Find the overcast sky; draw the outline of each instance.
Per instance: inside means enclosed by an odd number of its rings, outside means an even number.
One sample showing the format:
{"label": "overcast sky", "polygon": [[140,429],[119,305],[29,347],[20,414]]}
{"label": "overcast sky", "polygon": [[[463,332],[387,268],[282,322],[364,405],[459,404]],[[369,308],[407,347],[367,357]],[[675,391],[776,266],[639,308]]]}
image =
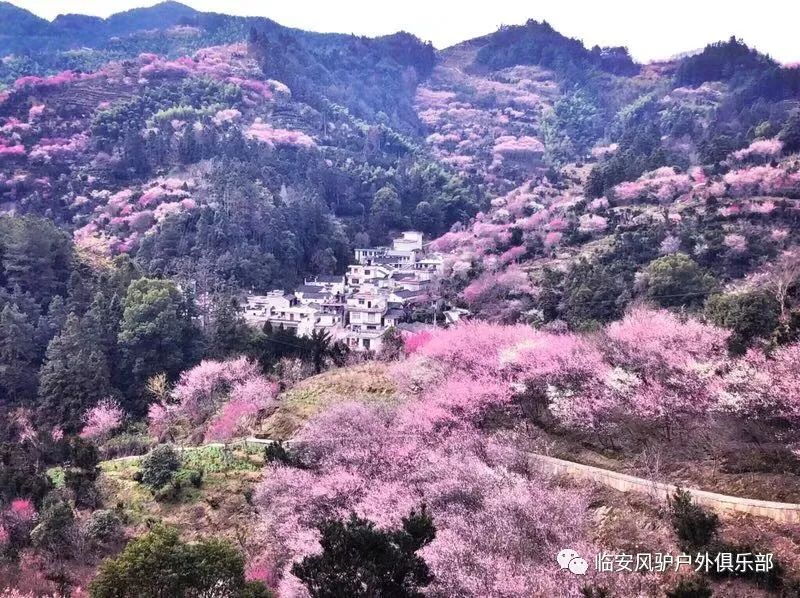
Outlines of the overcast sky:
{"label": "overcast sky", "polygon": [[[797,32],[800,19],[800,2],[787,0],[674,0],[656,3],[645,0],[546,0],[537,2],[521,0],[391,0],[283,0],[279,1],[187,0],[183,2],[199,10],[251,16],[267,16],[282,24],[314,31],[353,33],[372,36],[403,30],[409,31],[441,48],[492,31],[502,24],[519,24],[530,18],[549,21],[560,32],[583,40],[586,45],[627,45],[635,58],[642,61],[669,57],[687,51],[702,48],[706,43],[736,35],[782,62],[800,62],[800,37]],[[16,4],[50,20],[60,13],[76,12],[104,17],[130,8],[155,4],[154,0],[12,0]]]}

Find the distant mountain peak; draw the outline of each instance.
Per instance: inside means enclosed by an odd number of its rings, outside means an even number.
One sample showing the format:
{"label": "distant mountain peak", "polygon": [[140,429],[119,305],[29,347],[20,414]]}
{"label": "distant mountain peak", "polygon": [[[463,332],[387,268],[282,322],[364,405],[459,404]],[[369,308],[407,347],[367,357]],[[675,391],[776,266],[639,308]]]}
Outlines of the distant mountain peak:
{"label": "distant mountain peak", "polygon": [[118,13],[112,16],[117,16],[135,12],[140,12],[160,11],[165,9],[170,10],[176,10],[185,13],[199,14],[199,12],[190,6],[174,0],[165,0],[165,1],[154,4],[150,6],[139,7]]}
{"label": "distant mountain peak", "polygon": [[2,35],[6,36],[21,35],[34,35],[40,33],[49,26],[48,21],[27,10],[5,1],[0,1],[0,23],[2,23]]}

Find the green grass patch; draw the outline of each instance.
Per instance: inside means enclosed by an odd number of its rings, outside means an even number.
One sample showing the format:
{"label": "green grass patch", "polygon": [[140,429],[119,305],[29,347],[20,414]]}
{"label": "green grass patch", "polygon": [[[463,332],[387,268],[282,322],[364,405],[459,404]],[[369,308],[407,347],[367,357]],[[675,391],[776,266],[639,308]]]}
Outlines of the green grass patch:
{"label": "green grass patch", "polygon": [[334,370],[306,379],[280,396],[278,409],[263,422],[257,434],[262,437],[282,440],[288,438],[310,418],[332,405],[344,402],[358,401],[370,404],[392,404],[397,401],[395,384],[388,372],[385,364],[378,362],[371,362],[356,366]]}
{"label": "green grass patch", "polygon": [[202,471],[207,474],[235,471],[258,471],[263,465],[263,460],[255,449],[255,445],[248,445],[244,442],[226,447],[212,446],[204,446],[185,451],[182,456],[183,468]]}

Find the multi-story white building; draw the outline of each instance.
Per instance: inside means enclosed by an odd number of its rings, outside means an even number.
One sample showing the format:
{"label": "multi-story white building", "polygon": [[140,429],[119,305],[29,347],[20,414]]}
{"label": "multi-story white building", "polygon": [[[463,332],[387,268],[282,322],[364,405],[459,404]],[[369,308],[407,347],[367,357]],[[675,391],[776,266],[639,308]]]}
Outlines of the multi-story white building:
{"label": "multi-story white building", "polygon": [[292,329],[296,331],[297,336],[309,336],[314,332],[317,321],[317,314],[318,310],[311,306],[301,305],[298,304],[290,307],[274,309],[269,320],[270,324],[274,327],[285,329]]}
{"label": "multi-story white building", "polygon": [[348,271],[346,277],[346,284],[349,291],[354,291],[360,289],[363,285],[386,286],[386,282],[392,273],[392,268],[381,265],[367,264],[353,264],[348,267]]}
{"label": "multi-story white building", "polygon": [[264,295],[251,295],[247,296],[243,314],[245,320],[252,325],[262,325],[268,321],[274,312],[274,310],[287,308],[291,307],[295,299],[293,295],[287,294],[280,290],[273,290]]}
{"label": "multi-story white building", "polygon": [[413,265],[414,270],[425,271],[435,275],[441,274],[444,266],[444,260],[442,255],[433,253],[434,254],[429,254],[418,260]]}
{"label": "multi-story white building", "polygon": [[320,292],[324,292],[336,295],[337,294],[345,295],[346,281],[344,275],[319,275],[317,276],[305,279],[304,285],[318,287],[322,289]]}
{"label": "multi-story white building", "polygon": [[391,247],[357,248],[355,252],[356,262],[360,264],[379,264],[389,266],[400,267],[413,264],[423,249],[423,238],[422,233],[414,231],[405,231],[399,237],[393,240]]}
{"label": "multi-story white building", "polygon": [[425,291],[435,277],[442,272],[443,256],[424,252],[423,235],[415,231],[407,231],[392,242],[392,247],[361,248],[355,250],[355,263],[350,265],[345,275],[310,277],[290,295],[280,291],[273,291],[263,296],[248,296],[245,310],[245,318],[254,325],[269,322],[272,326],[295,329],[299,336],[308,336],[315,330],[327,330],[334,339],[342,339],[351,349],[359,351],[380,351],[383,336],[389,328],[400,323],[414,305],[427,300]]}
{"label": "multi-story white building", "polygon": [[423,250],[423,237],[422,233],[415,231],[406,231],[401,234],[401,236],[393,240],[392,249],[396,252],[418,252]]}
{"label": "multi-story white building", "polygon": [[387,310],[386,300],[372,290],[359,292],[347,298],[347,328],[346,341],[348,346],[354,350],[380,350],[381,339],[386,330],[382,317]]}

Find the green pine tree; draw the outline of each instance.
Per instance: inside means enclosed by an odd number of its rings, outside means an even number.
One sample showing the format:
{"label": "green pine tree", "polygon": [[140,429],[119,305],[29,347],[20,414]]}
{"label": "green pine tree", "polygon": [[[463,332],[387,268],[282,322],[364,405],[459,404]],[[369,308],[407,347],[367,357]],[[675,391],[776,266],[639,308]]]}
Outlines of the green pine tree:
{"label": "green pine tree", "polygon": [[109,367],[105,353],[77,316],[70,314],[61,333],[54,337],[47,347],[45,361],[40,371],[39,392],[39,405],[43,418],[55,424],[63,424],[67,431],[77,431],[81,426],[81,418],[86,410],[111,394]]}
{"label": "green pine tree", "polygon": [[35,364],[36,356],[35,329],[29,320],[26,314],[22,312],[13,303],[7,303],[0,312],[0,399],[3,403],[18,402],[35,394]]}

